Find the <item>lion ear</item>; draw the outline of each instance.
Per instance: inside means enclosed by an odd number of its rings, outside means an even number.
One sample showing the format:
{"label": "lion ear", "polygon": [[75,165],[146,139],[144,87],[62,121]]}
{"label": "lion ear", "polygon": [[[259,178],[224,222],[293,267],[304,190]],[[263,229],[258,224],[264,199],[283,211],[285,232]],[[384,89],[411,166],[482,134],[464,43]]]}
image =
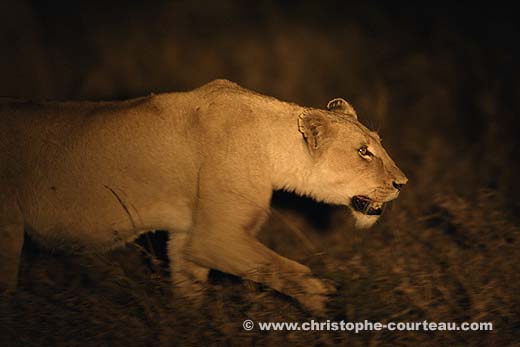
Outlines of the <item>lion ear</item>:
{"label": "lion ear", "polygon": [[345,100],[341,98],[335,98],[328,102],[327,106],[327,110],[331,111],[345,114],[354,118],[355,119],[357,119],[357,115],[356,112],[352,106]]}
{"label": "lion ear", "polygon": [[330,121],[325,115],[317,113],[304,113],[299,116],[298,121],[298,127],[303,136],[312,155],[321,152],[323,146],[331,132],[331,126]]}

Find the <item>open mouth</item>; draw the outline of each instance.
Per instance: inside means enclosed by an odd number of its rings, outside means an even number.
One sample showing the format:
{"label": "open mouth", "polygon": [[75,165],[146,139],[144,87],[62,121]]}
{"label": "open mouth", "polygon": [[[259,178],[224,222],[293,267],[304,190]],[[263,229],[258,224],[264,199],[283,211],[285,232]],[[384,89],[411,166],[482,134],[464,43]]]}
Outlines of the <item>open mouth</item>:
{"label": "open mouth", "polygon": [[379,203],[374,201],[366,196],[356,195],[351,200],[351,205],[354,210],[367,215],[381,215],[382,211],[383,203]]}

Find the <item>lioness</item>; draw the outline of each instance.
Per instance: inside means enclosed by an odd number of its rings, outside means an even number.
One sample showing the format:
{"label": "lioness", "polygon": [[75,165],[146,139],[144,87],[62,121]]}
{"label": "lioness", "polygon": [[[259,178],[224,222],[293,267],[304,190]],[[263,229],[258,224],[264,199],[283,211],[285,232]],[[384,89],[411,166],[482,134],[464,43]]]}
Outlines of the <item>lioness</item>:
{"label": "lioness", "polygon": [[0,283],[3,289],[15,289],[24,231],[47,246],[79,251],[93,251],[113,248],[135,239],[138,235],[149,230],[162,229],[171,231],[168,249],[173,278],[180,293],[191,294],[206,277],[209,269],[215,269],[261,283],[297,299],[305,307],[315,312],[323,312],[328,290],[322,281],[312,277],[308,267],[278,255],[255,239],[255,234],[267,217],[272,191],[282,189],[313,197],[320,201],[348,206],[352,211],[359,227],[369,227],[378,219],[383,203],[395,199],[407,179],[382,147],[379,137],[360,123],[353,108],[343,99],[333,99],[324,110],[303,107],[251,92],[229,81],[217,80],[192,91],[157,95],[120,102],[62,102],[34,103],[4,99],[0,103]]}

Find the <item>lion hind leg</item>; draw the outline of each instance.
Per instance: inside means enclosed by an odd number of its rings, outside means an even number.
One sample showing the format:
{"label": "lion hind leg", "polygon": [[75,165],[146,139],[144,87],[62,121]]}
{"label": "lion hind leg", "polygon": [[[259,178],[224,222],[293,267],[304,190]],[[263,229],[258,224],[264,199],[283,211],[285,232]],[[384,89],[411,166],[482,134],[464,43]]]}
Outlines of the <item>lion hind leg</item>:
{"label": "lion hind leg", "polygon": [[23,230],[23,225],[9,224],[11,225],[0,225],[0,293],[15,291],[17,286],[19,266],[24,237]]}
{"label": "lion hind leg", "polygon": [[15,291],[17,286],[19,267],[24,238],[24,228],[19,207],[15,204],[9,204],[0,200],[0,288],[0,294]]}

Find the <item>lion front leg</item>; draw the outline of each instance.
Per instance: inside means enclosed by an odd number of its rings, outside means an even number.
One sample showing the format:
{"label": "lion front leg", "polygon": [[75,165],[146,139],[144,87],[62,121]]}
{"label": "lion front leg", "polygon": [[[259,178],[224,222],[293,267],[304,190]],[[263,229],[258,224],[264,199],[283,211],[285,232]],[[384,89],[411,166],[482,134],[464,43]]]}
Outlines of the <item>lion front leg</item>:
{"label": "lion front leg", "polygon": [[326,304],[331,288],[317,278],[313,277],[309,268],[299,263],[283,257],[279,255],[248,235],[234,236],[220,236],[217,231],[213,229],[216,233],[215,237],[201,239],[193,238],[189,248],[189,256],[196,263],[266,285],[299,301],[302,306],[314,313],[321,315],[325,312]]}
{"label": "lion front leg", "polygon": [[181,232],[171,231],[168,243],[168,254],[173,290],[176,297],[189,300],[194,305],[199,306],[202,302],[204,291],[204,286],[208,277],[209,269],[198,265],[186,258],[186,247],[189,234],[186,232]]}
{"label": "lion front leg", "polygon": [[[189,258],[194,262],[202,266],[235,275],[270,287],[299,301],[302,306],[314,313],[319,314],[324,314],[330,288],[317,278],[313,277],[309,268],[295,261],[283,257],[265,246],[254,238],[254,232],[250,228],[259,228],[256,222],[269,208],[269,195],[259,202],[253,203],[248,199],[236,199],[235,195],[226,200],[204,200],[211,205],[202,205],[197,221],[188,243],[186,251]],[[219,195],[219,199],[227,197],[225,193]]]}

